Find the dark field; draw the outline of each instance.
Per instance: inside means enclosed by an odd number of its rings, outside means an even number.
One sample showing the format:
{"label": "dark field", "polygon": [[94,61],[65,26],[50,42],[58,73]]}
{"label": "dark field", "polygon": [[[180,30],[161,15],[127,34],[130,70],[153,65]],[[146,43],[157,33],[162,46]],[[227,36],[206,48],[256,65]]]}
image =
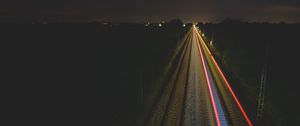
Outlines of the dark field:
{"label": "dark field", "polygon": [[[18,76],[12,83],[21,83],[15,95],[21,99],[19,103],[21,110],[15,114],[23,116],[22,125],[41,125],[60,126],[70,125],[74,126],[99,125],[109,126],[120,125],[139,125],[139,121],[151,103],[148,97],[158,89],[156,82],[174,49],[190,26],[183,28],[179,22],[174,21],[159,27],[155,24],[146,27],[142,24],[108,24],[104,25],[100,23],[54,23],[42,24],[20,23],[2,23],[0,31],[2,35],[1,42],[13,45],[13,51],[8,51],[9,58],[13,60],[13,68],[9,71],[17,71]],[[265,114],[263,121],[263,125],[299,125],[299,93],[298,71],[299,67],[298,52],[300,24],[292,24],[245,23],[233,21],[226,21],[219,24],[199,24],[200,28],[206,33],[207,39],[211,40],[213,32],[214,47],[221,53],[217,57],[225,70],[236,92],[253,122],[255,122],[258,90],[266,46],[269,45],[269,68],[267,79]],[[143,102],[141,96],[141,80],[143,85]]]}

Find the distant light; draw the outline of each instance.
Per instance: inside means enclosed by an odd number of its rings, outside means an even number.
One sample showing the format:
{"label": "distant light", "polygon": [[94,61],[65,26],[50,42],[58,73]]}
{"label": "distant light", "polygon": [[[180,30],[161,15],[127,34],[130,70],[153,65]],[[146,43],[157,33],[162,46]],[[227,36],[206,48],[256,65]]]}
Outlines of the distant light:
{"label": "distant light", "polygon": [[203,32],[202,34],[203,38],[205,35]]}
{"label": "distant light", "polygon": [[210,46],[213,46],[213,41],[211,39],[210,44]]}
{"label": "distant light", "polygon": [[150,22],[147,22],[145,25],[146,27],[150,25]]}
{"label": "distant light", "polygon": [[183,27],[186,27],[186,24],[183,24]]}
{"label": "distant light", "polygon": [[165,21],[160,22],[163,23],[165,23]]}
{"label": "distant light", "polygon": [[103,25],[107,25],[109,23],[105,22],[104,21]]}
{"label": "distant light", "polygon": [[160,23],[157,25],[160,27],[162,27],[162,24]]}

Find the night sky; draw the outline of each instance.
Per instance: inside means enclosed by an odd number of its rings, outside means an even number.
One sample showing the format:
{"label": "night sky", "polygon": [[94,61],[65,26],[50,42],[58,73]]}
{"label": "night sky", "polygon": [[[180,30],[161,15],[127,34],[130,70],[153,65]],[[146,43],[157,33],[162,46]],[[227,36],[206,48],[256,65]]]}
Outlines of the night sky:
{"label": "night sky", "polygon": [[47,19],[49,21],[78,21],[85,20],[114,21],[155,21],[168,20],[176,18],[179,18],[185,21],[192,22],[190,21],[216,22],[220,21],[227,17],[231,18],[240,19],[244,21],[255,21],[262,22],[266,21],[271,22],[277,22],[281,21],[293,23],[300,22],[300,0],[1,0],[0,5],[0,17],[1,21],[35,21]]}

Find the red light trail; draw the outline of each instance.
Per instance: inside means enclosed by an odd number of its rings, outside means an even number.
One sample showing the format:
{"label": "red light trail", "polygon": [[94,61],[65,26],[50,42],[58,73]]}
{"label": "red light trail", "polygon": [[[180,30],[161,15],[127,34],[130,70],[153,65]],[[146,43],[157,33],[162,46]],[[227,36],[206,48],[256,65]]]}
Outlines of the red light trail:
{"label": "red light trail", "polygon": [[197,35],[200,36],[200,37],[202,41],[204,46],[209,53],[212,60],[214,64],[217,68],[225,83],[233,97],[237,104],[239,108],[247,122],[249,126],[252,126],[253,125],[250,120],[243,108],[236,96],[229,83],[225,76],[221,70],[219,66],[213,56],[212,56],[210,51],[204,42],[204,41],[198,32],[197,31]]}
{"label": "red light trail", "polygon": [[[212,101],[214,111],[216,120],[217,122],[217,126],[221,126],[219,118],[218,114],[219,115],[216,107],[215,100],[212,93],[211,84],[208,77],[207,70],[205,66],[206,66],[204,61],[203,54],[201,50],[199,42],[197,42],[197,45],[200,53],[201,59],[205,73],[206,80],[208,85],[209,91],[210,96]],[[197,38],[196,40],[198,40]]]}

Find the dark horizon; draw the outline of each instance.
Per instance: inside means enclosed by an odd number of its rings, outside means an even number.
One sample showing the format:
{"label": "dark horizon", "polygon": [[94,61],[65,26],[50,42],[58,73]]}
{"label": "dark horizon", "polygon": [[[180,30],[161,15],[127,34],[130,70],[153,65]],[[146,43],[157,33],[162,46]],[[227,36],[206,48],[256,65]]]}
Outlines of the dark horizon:
{"label": "dark horizon", "polygon": [[144,24],[148,23],[152,24],[161,23],[168,23],[175,20],[179,20],[186,24],[191,24],[196,22],[205,24],[208,23],[214,24],[218,24],[229,21],[230,22],[234,21],[233,22],[247,23],[251,24],[254,23],[258,23],[277,24],[300,24],[300,22],[289,22],[278,20],[280,21],[260,21],[252,20],[254,21],[242,20],[237,18],[233,18],[227,17],[217,21],[213,21],[197,20],[187,20],[179,18],[173,18],[162,20],[156,19],[158,20],[153,19],[149,20],[137,19],[133,20],[108,19],[72,19],[60,20],[43,18],[34,20],[1,20],[0,18],[0,23],[31,23],[35,24],[54,23],[98,23],[105,23],[120,24],[124,23],[135,24]]}

